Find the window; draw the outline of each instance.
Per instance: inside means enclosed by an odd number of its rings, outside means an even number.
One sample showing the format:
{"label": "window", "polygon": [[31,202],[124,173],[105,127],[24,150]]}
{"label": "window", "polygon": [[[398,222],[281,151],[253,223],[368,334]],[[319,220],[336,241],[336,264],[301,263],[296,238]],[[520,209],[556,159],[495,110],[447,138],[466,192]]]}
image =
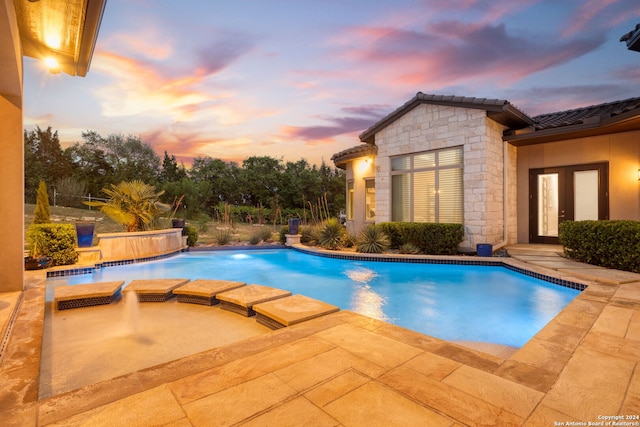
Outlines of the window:
{"label": "window", "polygon": [[463,223],[463,147],[458,147],[444,149],[396,157],[391,159],[391,175],[392,221],[419,222]]}
{"label": "window", "polygon": [[365,179],[365,221],[375,221],[375,179]]}
{"label": "window", "polygon": [[353,181],[349,181],[348,183],[347,181],[347,220],[353,220],[354,216],[354,185]]}

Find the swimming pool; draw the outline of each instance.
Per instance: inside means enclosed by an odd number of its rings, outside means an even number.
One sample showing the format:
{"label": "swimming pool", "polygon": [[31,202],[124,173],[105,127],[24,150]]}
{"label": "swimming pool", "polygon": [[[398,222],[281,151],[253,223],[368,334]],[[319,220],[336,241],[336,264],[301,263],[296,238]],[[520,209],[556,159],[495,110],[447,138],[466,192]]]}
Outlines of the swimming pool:
{"label": "swimming pool", "polygon": [[410,263],[336,259],[311,255],[288,249],[271,250],[191,252],[160,260],[100,269],[91,274],[47,279],[48,289],[57,285],[107,281],[162,278],[188,278],[192,280],[200,278],[235,280],[276,287],[321,300],[349,310],[449,341],[477,341],[516,347],[521,347],[578,295],[580,291],[521,274],[500,266]]}

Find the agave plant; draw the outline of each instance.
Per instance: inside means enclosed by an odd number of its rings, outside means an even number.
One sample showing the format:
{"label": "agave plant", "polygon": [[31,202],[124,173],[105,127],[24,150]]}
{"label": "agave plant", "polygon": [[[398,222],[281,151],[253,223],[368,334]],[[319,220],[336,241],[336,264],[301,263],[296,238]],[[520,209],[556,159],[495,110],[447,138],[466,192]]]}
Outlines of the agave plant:
{"label": "agave plant", "polygon": [[390,245],[390,240],[380,227],[373,224],[371,224],[363,229],[358,236],[357,245],[357,251],[363,253],[381,253],[387,250]]}
{"label": "agave plant", "polygon": [[169,207],[159,202],[159,198],[165,191],[156,192],[156,188],[139,180],[135,180],[128,182],[124,181],[117,185],[112,184],[110,188],[105,188],[102,190],[110,199],[106,201],[97,201],[83,202],[88,205],[97,207],[116,222],[125,226],[128,232],[134,232],[148,229],[153,220],[158,216],[161,211],[166,211]]}
{"label": "agave plant", "polygon": [[343,240],[345,236],[345,232],[344,228],[336,218],[329,218],[323,227],[321,227],[318,238],[318,242],[324,249],[337,250],[341,248],[343,244]]}

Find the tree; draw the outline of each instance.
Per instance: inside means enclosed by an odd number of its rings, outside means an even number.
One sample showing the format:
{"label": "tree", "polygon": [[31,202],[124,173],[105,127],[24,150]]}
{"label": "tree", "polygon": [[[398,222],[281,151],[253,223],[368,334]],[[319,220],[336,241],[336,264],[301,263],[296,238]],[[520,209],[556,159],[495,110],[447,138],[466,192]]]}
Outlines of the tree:
{"label": "tree", "polygon": [[48,196],[46,183],[44,181],[40,181],[38,187],[36,201],[36,205],[34,213],[34,219],[33,224],[45,224],[51,222],[50,217],[50,209]]}
{"label": "tree", "polygon": [[160,183],[177,182],[187,177],[186,168],[182,165],[178,165],[175,155],[169,156],[165,149],[164,157],[160,171],[159,178]]}
{"label": "tree", "polygon": [[157,182],[160,168],[160,159],[149,144],[145,143],[138,137],[130,135],[126,137],[116,134],[112,134],[104,138],[94,131],[83,132],[82,136],[87,144],[95,150],[100,150],[103,154],[104,158],[112,171],[114,182],[138,180],[145,182]]}
{"label": "tree", "polygon": [[252,156],[243,161],[240,179],[243,203],[249,206],[257,206],[260,204],[268,207],[282,186],[282,182],[281,178],[283,169],[282,160],[280,160],[266,156]]}
{"label": "tree", "polygon": [[39,181],[43,180],[49,188],[52,188],[57,180],[71,176],[72,172],[71,165],[68,157],[65,156],[60,144],[57,131],[54,132],[50,126],[44,131],[38,126],[30,131],[24,131],[24,152],[25,160],[24,164],[25,174],[25,200],[33,202]]}
{"label": "tree", "polygon": [[99,207],[106,214],[116,222],[125,226],[128,232],[147,230],[152,222],[159,214],[163,210],[168,208],[159,203],[159,198],[163,193],[163,191],[157,192],[155,187],[146,184],[139,180],[128,182],[122,182],[117,185],[111,185],[111,188],[106,188],[102,190],[109,198],[107,202],[98,201],[84,202],[86,205]]}

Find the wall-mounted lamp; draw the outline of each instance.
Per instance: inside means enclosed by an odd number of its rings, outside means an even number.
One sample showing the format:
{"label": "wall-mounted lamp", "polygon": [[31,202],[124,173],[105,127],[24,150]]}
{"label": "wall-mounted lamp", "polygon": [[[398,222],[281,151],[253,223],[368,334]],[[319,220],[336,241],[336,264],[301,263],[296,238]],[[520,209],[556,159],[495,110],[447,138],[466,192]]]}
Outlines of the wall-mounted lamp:
{"label": "wall-mounted lamp", "polygon": [[638,169],[638,181],[640,181],[640,169]]}

